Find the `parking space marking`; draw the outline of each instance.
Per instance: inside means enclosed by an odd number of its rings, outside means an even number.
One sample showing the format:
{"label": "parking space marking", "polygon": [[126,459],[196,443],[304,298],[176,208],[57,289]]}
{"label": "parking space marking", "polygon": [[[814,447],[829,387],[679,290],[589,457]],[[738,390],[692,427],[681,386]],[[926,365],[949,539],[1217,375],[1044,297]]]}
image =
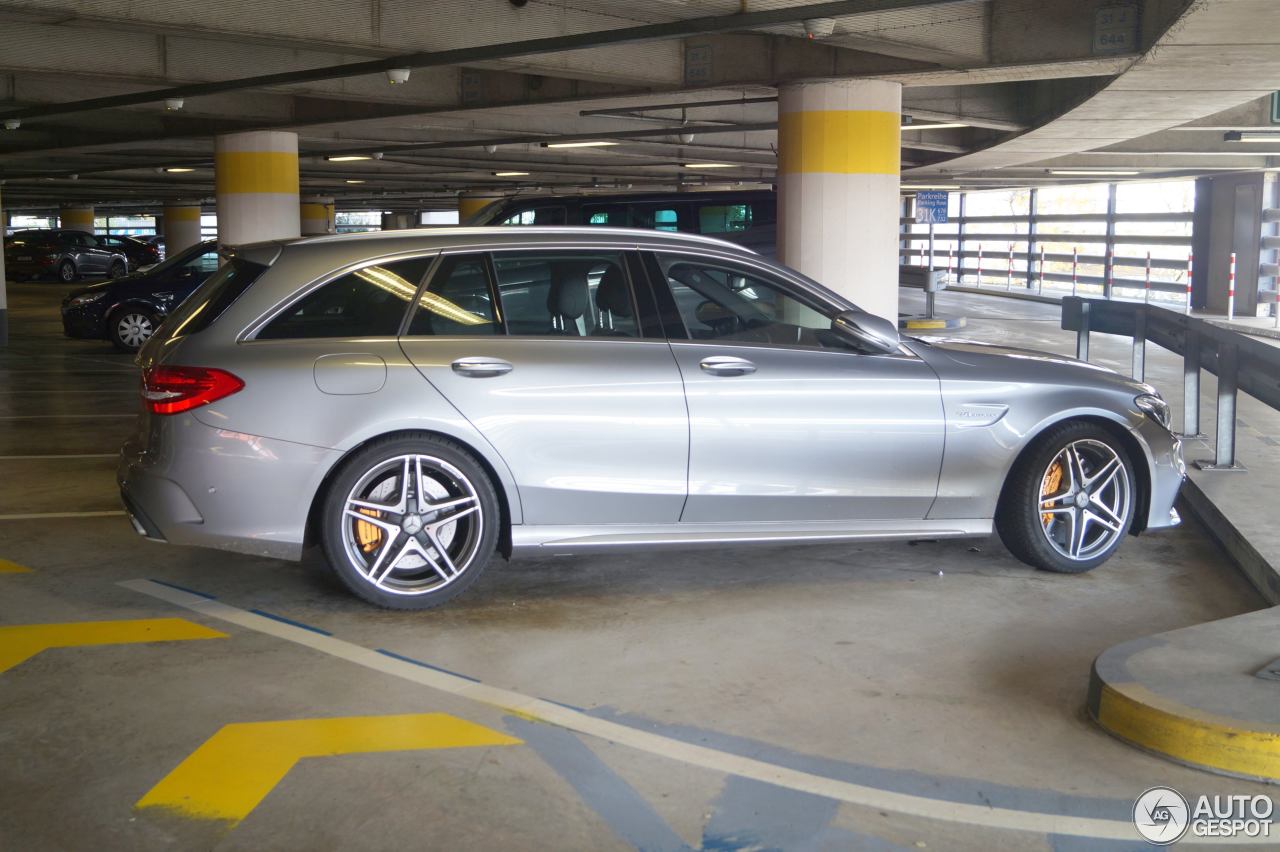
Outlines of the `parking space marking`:
{"label": "parking space marking", "polygon": [[0,420],[9,421],[18,421],[56,419],[120,419],[138,417],[137,412],[125,414],[121,413],[77,414],[18,415],[0,415]]}
{"label": "parking space marking", "polygon": [[93,518],[122,516],[126,514],[123,510],[105,510],[101,511],[69,512],[30,513],[22,514],[0,514],[0,521],[13,521],[76,518]]}
{"label": "parking space marking", "polygon": [[94,454],[41,454],[19,455],[0,455],[0,461],[39,460],[89,459],[99,459],[118,458],[120,453],[98,453]]}
{"label": "parking space marking", "polygon": [[31,573],[32,569],[4,559],[0,559],[0,574],[8,574]]}
{"label": "parking space marking", "polygon": [[37,624],[0,627],[0,672],[6,671],[45,650],[59,648],[222,638],[228,638],[226,634],[182,618],[156,618],[131,620]]}
{"label": "parking space marking", "polygon": [[[837,779],[718,750],[592,716],[569,707],[412,663],[359,645],[260,616],[215,600],[142,579],[118,583],[122,586],[207,616],[300,645],[339,659],[527,718],[558,726],[711,771],[725,773],[852,804],[922,818],[1012,831],[1118,840],[1133,840],[1133,822],[963,803],[893,791]],[[1241,837],[1233,842],[1257,844],[1261,840]]]}
{"label": "parking space marking", "polygon": [[445,713],[305,719],[226,724],[151,789],[134,806],[139,809],[162,808],[186,817],[223,821],[232,827],[249,815],[300,759],[351,754],[515,745],[521,740]]}

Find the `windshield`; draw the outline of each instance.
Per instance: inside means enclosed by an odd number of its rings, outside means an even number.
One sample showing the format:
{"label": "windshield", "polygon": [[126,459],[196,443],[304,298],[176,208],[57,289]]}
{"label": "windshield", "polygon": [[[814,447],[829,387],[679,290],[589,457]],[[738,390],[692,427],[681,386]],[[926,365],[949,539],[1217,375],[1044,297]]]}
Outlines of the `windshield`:
{"label": "windshield", "polygon": [[171,255],[161,262],[146,268],[146,274],[158,273],[188,263],[209,252],[216,250],[216,244],[212,242],[198,244],[176,254]]}
{"label": "windshield", "polygon": [[17,246],[27,245],[36,246],[52,245],[57,242],[55,234],[49,232],[31,231],[19,231],[14,233],[12,237],[5,242],[10,245]]}

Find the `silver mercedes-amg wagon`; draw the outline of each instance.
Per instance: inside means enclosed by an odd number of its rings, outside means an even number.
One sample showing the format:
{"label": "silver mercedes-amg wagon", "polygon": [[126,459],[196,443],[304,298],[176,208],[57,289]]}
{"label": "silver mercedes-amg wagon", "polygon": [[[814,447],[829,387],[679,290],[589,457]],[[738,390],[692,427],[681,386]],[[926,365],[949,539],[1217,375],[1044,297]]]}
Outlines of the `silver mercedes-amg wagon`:
{"label": "silver mercedes-amg wagon", "polygon": [[1033,566],[1059,572],[1082,572],[1105,562],[1127,534],[1177,524],[1173,505],[1185,472],[1166,404],[1153,389],[1108,370],[1054,355],[963,343],[900,339],[896,328],[802,275],[731,244],[697,236],[598,228],[406,230],[243,246],[168,319],[140,354],[143,409],[136,435],[123,447],[118,480],[134,528],[147,538],[296,560],[314,542],[353,593],[388,608],[428,608],[471,586],[495,553],[552,555],[594,550],[986,536],[995,528],[1012,553]]}

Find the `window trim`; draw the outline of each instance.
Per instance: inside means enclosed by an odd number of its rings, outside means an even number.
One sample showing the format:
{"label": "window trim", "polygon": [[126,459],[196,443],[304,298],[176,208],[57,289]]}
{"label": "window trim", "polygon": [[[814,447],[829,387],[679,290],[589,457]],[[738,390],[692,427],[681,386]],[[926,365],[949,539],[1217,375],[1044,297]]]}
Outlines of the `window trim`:
{"label": "window trim", "polygon": [[[272,344],[297,343],[301,341],[336,340],[347,339],[352,336],[301,338],[284,338],[258,339],[258,335],[263,329],[295,304],[336,279],[366,267],[421,258],[432,258],[423,276],[429,275],[438,263],[440,250],[434,249],[426,251],[416,250],[373,258],[365,258],[351,262],[322,275],[284,297],[253,320],[237,338],[236,343]],[[395,340],[400,335],[394,334],[360,338],[380,340]],[[420,280],[414,296],[414,306],[422,285]],[[404,329],[404,317],[398,329]]]}

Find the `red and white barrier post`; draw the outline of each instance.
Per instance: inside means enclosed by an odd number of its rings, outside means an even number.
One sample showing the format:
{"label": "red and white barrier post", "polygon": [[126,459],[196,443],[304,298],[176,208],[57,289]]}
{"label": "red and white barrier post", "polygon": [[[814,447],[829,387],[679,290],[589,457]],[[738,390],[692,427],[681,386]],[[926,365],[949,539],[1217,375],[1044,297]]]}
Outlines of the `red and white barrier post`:
{"label": "red and white barrier post", "polygon": [[1078,280],[1078,248],[1073,246],[1072,277],[1072,296],[1077,296]]}
{"label": "red and white barrier post", "polygon": [[1012,291],[1012,285],[1014,266],[1014,250],[1011,244],[1008,254],[1008,260],[1006,286],[1007,291]]}
{"label": "red and white barrier post", "polygon": [[976,286],[981,286],[982,280],[982,270],[983,248],[982,244],[979,243],[977,256],[976,279]]}
{"label": "red and white barrier post", "polygon": [[947,256],[947,279],[948,283],[952,283],[953,257],[953,248],[949,246]]}
{"label": "red and white barrier post", "polygon": [[1105,297],[1110,298],[1113,293],[1114,285],[1114,272],[1115,268],[1114,261],[1114,249],[1108,248],[1106,255],[1105,277],[1106,285],[1104,292]]}
{"label": "red and white barrier post", "polygon": [[1149,303],[1150,299],[1151,277],[1151,253],[1148,249],[1146,257],[1146,264],[1144,288],[1144,303]]}
{"label": "red and white barrier post", "polygon": [[1040,247],[1039,266],[1039,273],[1037,279],[1037,292],[1042,292],[1045,272],[1045,248],[1042,243]]}
{"label": "red and white barrier post", "polygon": [[1186,295],[1185,314],[1190,316],[1192,307],[1192,292],[1193,266],[1194,253],[1189,253],[1187,263],[1186,288]]}
{"label": "red and white barrier post", "polygon": [[1236,253],[1232,252],[1230,256],[1230,263],[1228,279],[1228,304],[1227,317],[1228,321],[1232,321],[1234,317],[1235,287],[1236,265]]}

